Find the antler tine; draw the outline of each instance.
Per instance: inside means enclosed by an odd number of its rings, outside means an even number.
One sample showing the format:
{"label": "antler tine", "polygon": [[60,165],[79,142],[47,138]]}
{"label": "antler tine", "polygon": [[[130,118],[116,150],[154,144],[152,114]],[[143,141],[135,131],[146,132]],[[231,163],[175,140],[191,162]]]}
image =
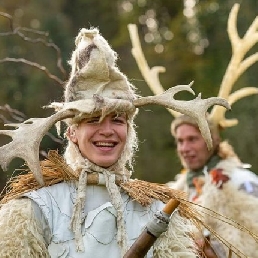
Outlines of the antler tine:
{"label": "antler tine", "polygon": [[[165,91],[160,82],[158,76],[159,78],[159,73],[164,72],[165,72],[165,67],[160,66],[156,66],[150,69],[150,68],[147,63],[146,59],[143,53],[141,45],[139,38],[137,27],[135,24],[129,24],[128,27],[129,33],[133,47],[131,52],[135,59],[143,77],[146,82],[154,94],[157,95],[162,93]],[[173,110],[169,109],[167,110],[175,117],[179,116],[181,114]]]}
{"label": "antler tine", "polygon": [[228,109],[230,109],[228,102],[224,99],[216,97],[205,99],[201,99],[201,94],[199,94],[197,98],[187,101],[176,100],[173,98],[175,94],[180,91],[185,90],[189,91],[193,93],[192,89],[191,89],[190,85],[179,85],[169,89],[163,93],[159,95],[140,98],[134,101],[134,106],[141,106],[154,103],[160,105],[167,107],[167,108],[175,110],[181,114],[185,114],[191,117],[196,121],[209,149],[213,148],[212,147],[212,140],[207,120],[206,119],[206,113],[209,107],[213,105],[220,105]]}
{"label": "antler tine", "polygon": [[[246,97],[254,94],[258,94],[258,88],[252,87],[247,87],[236,91],[229,96],[228,102],[231,106],[240,99],[244,97]],[[237,119],[225,119],[221,121],[220,124],[223,128],[234,126],[239,123]],[[226,110],[223,110],[223,115],[224,117],[224,113],[225,115]]]}
{"label": "antler tine", "polygon": [[228,101],[230,105],[231,105],[236,102],[240,99],[247,96],[255,94],[258,94],[258,88],[252,87],[247,87],[236,91],[230,95]]}
{"label": "antler tine", "polygon": [[74,111],[70,110],[64,110],[58,112],[51,116],[47,118],[35,118],[27,120],[20,124],[10,124],[9,126],[18,128],[14,130],[1,130],[0,134],[6,135],[11,137],[12,141],[4,146],[0,147],[0,163],[3,170],[6,170],[10,162],[16,157],[21,158],[26,161],[28,166],[33,173],[36,179],[41,186],[43,186],[44,182],[39,162],[39,147],[41,140],[54,123],[74,115]]}
{"label": "antler tine", "polygon": [[[237,93],[235,96],[231,97],[230,93],[232,90],[234,84],[241,75],[253,64],[258,61],[258,52],[248,57],[244,61],[244,57],[247,53],[258,41],[258,17],[256,17],[250,26],[243,38],[241,39],[238,34],[237,29],[237,15],[239,10],[240,4],[235,4],[231,10],[228,21],[228,33],[229,37],[232,47],[232,56],[222,81],[219,92],[218,97],[224,98],[229,100],[235,99],[231,104],[240,99],[246,96],[253,94],[257,94],[258,92],[251,87],[248,88],[244,91]],[[210,117],[212,120],[224,127],[234,126],[237,122],[237,120],[231,120],[225,119],[225,110],[219,106],[215,106],[212,110]]]}

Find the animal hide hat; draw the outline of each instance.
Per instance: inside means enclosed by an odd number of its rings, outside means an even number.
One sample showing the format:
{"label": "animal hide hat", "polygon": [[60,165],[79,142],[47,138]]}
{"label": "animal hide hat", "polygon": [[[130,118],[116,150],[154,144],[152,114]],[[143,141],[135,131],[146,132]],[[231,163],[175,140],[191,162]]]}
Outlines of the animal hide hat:
{"label": "animal hide hat", "polygon": [[126,99],[130,101],[136,98],[134,91],[134,86],[129,83],[125,75],[121,73],[116,66],[117,54],[111,48],[103,37],[99,33],[97,29],[88,30],[83,28],[75,40],[76,48],[72,55],[70,62],[69,62],[72,68],[70,79],[66,86],[65,95],[65,101],[68,102],[83,99],[91,99],[95,93],[103,97],[107,97],[113,99]]}

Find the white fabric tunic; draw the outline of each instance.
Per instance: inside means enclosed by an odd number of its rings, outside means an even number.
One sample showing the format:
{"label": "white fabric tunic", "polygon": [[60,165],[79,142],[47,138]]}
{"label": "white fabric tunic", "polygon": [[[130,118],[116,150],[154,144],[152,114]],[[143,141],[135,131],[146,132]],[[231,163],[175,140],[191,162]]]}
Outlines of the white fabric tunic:
{"label": "white fabric tunic", "polygon": [[[62,183],[54,185],[24,194],[34,201],[38,206],[34,205],[38,220],[40,220],[43,228],[45,229],[45,234],[49,253],[52,258],[62,257],[73,258],[87,257],[102,258],[104,257],[121,258],[121,252],[116,239],[117,232],[116,217],[116,210],[111,204],[109,195],[107,190],[104,186],[88,185],[86,195],[86,201],[82,216],[82,232],[85,251],[80,253],[76,251],[75,239],[74,234],[67,225],[70,225],[74,205],[77,193],[75,183]],[[134,201],[126,194],[122,192],[124,218],[125,218],[128,243],[129,247],[135,241],[153,215],[157,210],[161,210],[164,205],[162,202],[154,202],[151,206],[145,207]],[[41,220],[41,211],[47,221]],[[153,257],[151,250],[146,257]]]}

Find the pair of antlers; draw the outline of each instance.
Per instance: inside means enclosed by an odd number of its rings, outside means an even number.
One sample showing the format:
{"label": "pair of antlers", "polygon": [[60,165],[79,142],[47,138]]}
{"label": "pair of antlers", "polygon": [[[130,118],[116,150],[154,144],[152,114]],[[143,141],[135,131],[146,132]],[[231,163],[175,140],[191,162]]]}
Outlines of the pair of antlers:
{"label": "pair of antlers", "polygon": [[[254,87],[246,87],[232,93],[231,92],[234,85],[238,78],[251,66],[258,61],[258,53],[253,54],[245,59],[244,58],[247,53],[258,41],[258,17],[255,18],[243,38],[240,38],[237,31],[237,17],[240,5],[236,3],[231,10],[228,21],[228,26],[227,30],[232,47],[232,57],[229,63],[222,81],[218,95],[218,97],[226,99],[230,105],[231,105],[240,99],[247,96],[258,93],[258,88]],[[165,72],[165,68],[161,66],[149,67],[145,58],[142,50],[136,25],[129,23],[128,27],[133,48],[132,49],[132,54],[135,59],[144,79],[154,94],[160,94],[165,91],[160,83],[159,74]],[[210,113],[209,117],[214,123],[219,125],[224,128],[236,125],[238,123],[237,119],[226,119],[225,116],[226,109],[221,106],[214,106]],[[179,116],[181,113],[170,109],[168,111],[175,117]]]}

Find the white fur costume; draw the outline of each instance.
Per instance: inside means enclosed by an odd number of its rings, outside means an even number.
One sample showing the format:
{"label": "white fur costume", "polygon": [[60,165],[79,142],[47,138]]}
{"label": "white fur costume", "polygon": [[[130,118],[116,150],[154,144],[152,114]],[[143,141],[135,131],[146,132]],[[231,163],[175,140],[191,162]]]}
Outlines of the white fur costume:
{"label": "white fur costume", "polygon": [[[210,175],[206,174],[199,179],[204,181],[201,194],[199,196],[195,201],[199,204],[237,222],[241,226],[246,228],[252,232],[258,235],[258,197],[253,195],[257,194],[258,178],[254,173],[244,168],[236,157],[229,157],[219,162],[215,167],[223,170],[223,175],[229,176],[229,181],[225,182],[221,188],[220,188],[213,183]],[[215,219],[208,215],[205,219],[208,225],[217,231],[216,232],[239,250],[238,254],[242,257],[244,253],[249,257],[255,258],[258,257],[258,243],[247,233],[234,227]],[[189,193],[189,199],[192,196],[196,196],[196,188],[188,188],[186,181],[186,173],[180,175],[178,180],[174,183],[168,183],[172,188],[183,189]],[[227,248],[223,252],[223,256],[218,250],[217,252],[219,258],[224,258]],[[234,253],[231,257],[237,257]]]}
{"label": "white fur costume", "polygon": [[[19,257],[23,258],[42,257],[61,257],[65,258],[94,257],[98,258],[105,257],[119,258],[123,257],[122,253],[135,241],[155,212],[160,210],[165,205],[158,200],[145,207],[134,201],[131,197],[112,182],[114,175],[110,174],[110,178],[105,178],[100,171],[105,170],[93,164],[78,154],[78,149],[73,143],[68,149],[66,155],[73,164],[73,170],[83,166],[89,171],[98,171],[102,176],[98,185],[86,185],[81,176],[79,181],[63,182],[26,193],[21,197],[10,201],[2,205],[0,213],[0,257]],[[196,247],[191,236],[193,226],[190,221],[182,217],[175,211],[171,218],[167,232],[163,233],[154,246],[149,252],[147,257],[174,258],[196,258]],[[75,229],[71,226],[77,217],[79,224],[75,223]],[[119,211],[122,211],[122,221],[119,222]],[[79,209],[75,209],[82,199],[83,200]],[[122,229],[125,224],[125,233]]]}

